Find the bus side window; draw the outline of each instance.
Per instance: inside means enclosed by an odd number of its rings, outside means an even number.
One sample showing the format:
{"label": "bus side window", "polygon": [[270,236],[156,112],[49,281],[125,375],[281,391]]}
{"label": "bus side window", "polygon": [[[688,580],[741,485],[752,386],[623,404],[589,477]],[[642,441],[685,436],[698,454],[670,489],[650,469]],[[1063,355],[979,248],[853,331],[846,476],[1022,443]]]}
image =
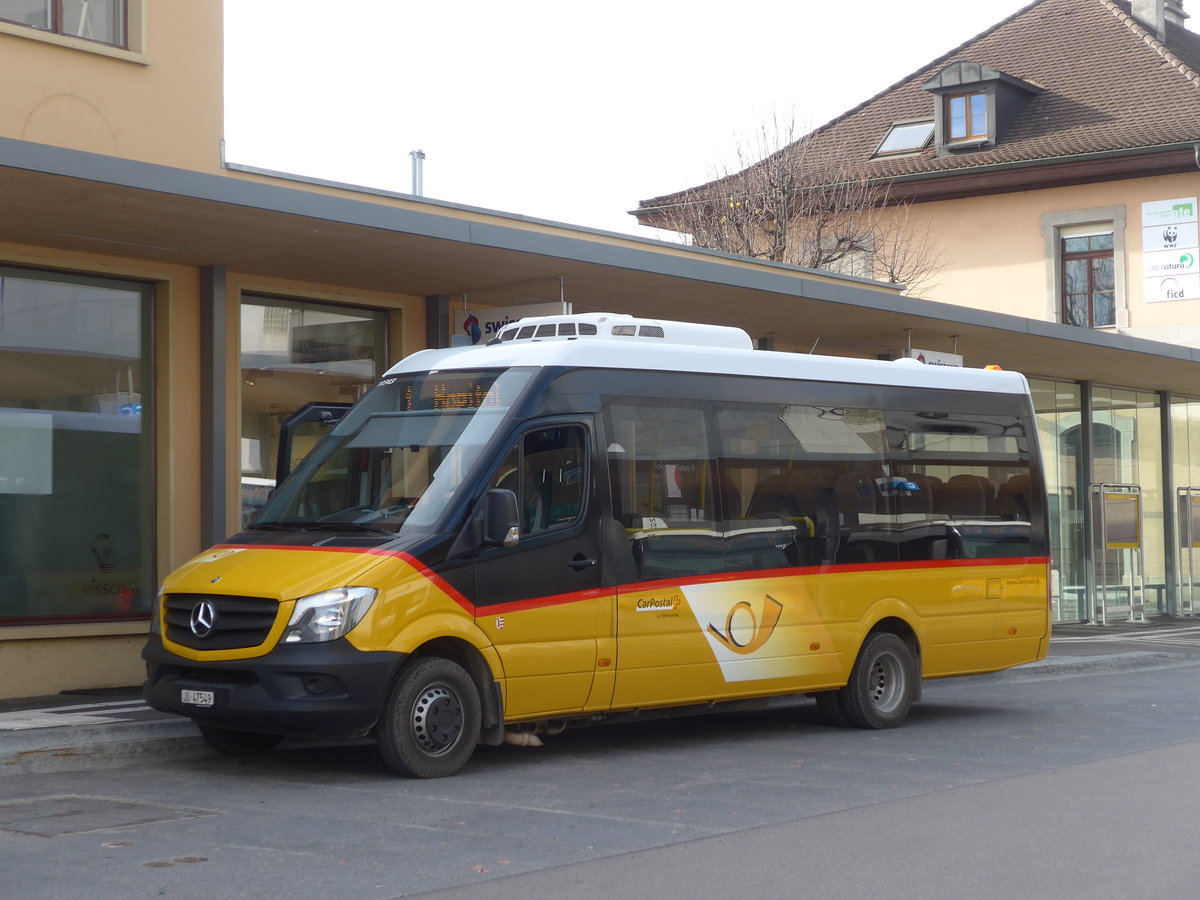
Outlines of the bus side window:
{"label": "bus side window", "polygon": [[517,495],[523,535],[532,535],[569,526],[578,518],[582,509],[586,479],[586,449],[584,429],[578,426],[557,426],[528,432],[509,452],[493,480],[492,487],[511,490]]}
{"label": "bus side window", "polygon": [[897,516],[896,531],[901,559],[987,558],[1020,556],[1030,553],[1032,511],[1034,504],[1023,425],[1013,417],[982,413],[889,411],[889,428],[892,439],[893,472],[899,484],[906,481],[915,489],[895,492],[892,497]]}
{"label": "bus side window", "polygon": [[612,398],[605,406],[609,445],[608,454],[614,512],[625,528],[695,528],[699,522],[711,522],[717,514],[718,500],[704,410],[695,404],[659,400],[655,398]]}

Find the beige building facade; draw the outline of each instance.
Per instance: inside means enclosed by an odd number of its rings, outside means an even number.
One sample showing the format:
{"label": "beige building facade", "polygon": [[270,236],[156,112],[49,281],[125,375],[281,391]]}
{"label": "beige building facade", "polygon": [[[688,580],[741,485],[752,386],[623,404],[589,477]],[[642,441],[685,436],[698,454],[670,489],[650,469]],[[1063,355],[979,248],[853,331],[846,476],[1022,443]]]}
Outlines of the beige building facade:
{"label": "beige building facade", "polygon": [[[1200,296],[1176,300],[1164,295],[1163,276],[1147,275],[1163,251],[1144,248],[1144,228],[1142,212],[1145,204],[1188,202],[1200,195],[1200,167],[1193,173],[1125,180],[1052,189],[923,204],[911,211],[915,220],[928,223],[932,236],[948,261],[924,296],[1053,322],[1062,320],[1063,284],[1062,239],[1091,232],[1113,235],[1112,276],[1113,306],[1111,324],[1095,326],[1138,337],[1200,347]],[[1180,247],[1173,263],[1183,256],[1195,254],[1195,247]],[[979,221],[987,221],[986,236],[976,227]],[[1159,235],[1171,224],[1159,224]]]}

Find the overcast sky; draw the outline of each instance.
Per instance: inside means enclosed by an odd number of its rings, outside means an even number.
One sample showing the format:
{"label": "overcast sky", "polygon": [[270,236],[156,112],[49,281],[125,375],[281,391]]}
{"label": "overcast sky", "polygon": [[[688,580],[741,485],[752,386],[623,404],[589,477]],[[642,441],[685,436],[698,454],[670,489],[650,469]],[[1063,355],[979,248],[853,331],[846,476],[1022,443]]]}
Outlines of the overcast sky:
{"label": "overcast sky", "polygon": [[414,2],[407,0],[225,0],[226,158],[231,162],[406,193],[412,191],[410,150],[425,150],[424,194],[431,198],[605,230],[654,236],[627,214],[638,201],[708,181],[773,117],[792,118],[806,131],[851,108],[1024,6],[1025,0],[790,0],[611,0],[601,5],[546,0]]}

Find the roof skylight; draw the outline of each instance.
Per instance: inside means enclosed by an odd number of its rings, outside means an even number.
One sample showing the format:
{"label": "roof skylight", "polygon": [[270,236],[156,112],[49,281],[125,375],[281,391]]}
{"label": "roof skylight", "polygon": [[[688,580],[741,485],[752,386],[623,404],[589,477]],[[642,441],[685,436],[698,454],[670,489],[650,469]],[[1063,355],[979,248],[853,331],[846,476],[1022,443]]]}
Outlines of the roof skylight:
{"label": "roof skylight", "polygon": [[931,120],[917,122],[897,123],[892,125],[887,135],[875,152],[875,156],[887,155],[918,151],[928,144],[933,135],[935,123]]}

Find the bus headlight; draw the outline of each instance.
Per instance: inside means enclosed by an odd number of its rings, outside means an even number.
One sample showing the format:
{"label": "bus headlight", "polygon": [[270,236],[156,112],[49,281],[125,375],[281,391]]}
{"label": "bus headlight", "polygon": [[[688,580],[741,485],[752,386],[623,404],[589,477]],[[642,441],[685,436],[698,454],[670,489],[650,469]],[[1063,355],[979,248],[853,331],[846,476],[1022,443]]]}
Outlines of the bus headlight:
{"label": "bus headlight", "polygon": [[340,638],[351,631],[363,618],[372,604],[377,594],[376,589],[364,587],[346,587],[326,591],[296,600],[295,608],[280,642],[289,643],[325,642]]}

